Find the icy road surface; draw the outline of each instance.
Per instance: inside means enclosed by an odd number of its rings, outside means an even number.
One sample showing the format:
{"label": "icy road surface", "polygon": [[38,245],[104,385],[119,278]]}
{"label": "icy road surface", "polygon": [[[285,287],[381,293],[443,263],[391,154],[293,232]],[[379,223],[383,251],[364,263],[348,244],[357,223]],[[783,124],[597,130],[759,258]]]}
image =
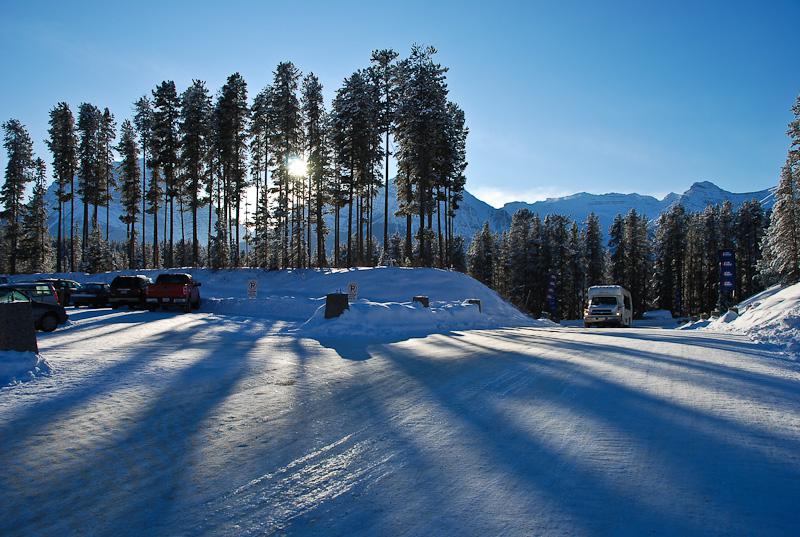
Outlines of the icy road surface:
{"label": "icy road surface", "polygon": [[213,316],[81,309],[74,325],[39,338],[41,349],[57,374],[0,390],[0,535],[261,535],[265,534],[378,535],[580,535],[661,534],[789,535],[800,528],[800,374],[797,364],[735,335],[648,329],[602,330],[528,328],[449,333],[394,343],[300,339],[287,336],[278,323]]}

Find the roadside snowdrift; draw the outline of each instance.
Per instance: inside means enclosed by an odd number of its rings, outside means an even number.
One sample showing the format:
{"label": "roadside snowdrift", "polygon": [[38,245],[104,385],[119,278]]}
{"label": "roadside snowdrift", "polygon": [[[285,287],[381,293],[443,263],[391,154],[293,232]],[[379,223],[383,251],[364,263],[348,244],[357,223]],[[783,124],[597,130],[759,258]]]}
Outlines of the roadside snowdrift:
{"label": "roadside snowdrift", "polygon": [[50,365],[39,354],[32,352],[27,352],[0,350],[0,387],[25,381],[40,375],[49,375],[52,371]]}
{"label": "roadside snowdrift", "polygon": [[[169,272],[180,271],[191,273],[201,284],[201,312],[278,320],[290,323],[287,329],[300,328],[300,332],[330,336],[336,332],[344,335],[382,333],[430,333],[434,331],[536,325],[540,323],[523,314],[486,286],[463,273],[429,268],[376,267],[345,269],[267,271],[259,269],[237,269],[214,271],[207,269],[174,269]],[[358,298],[340,319],[324,320],[325,295],[336,292],[346,292],[350,282],[358,285]],[[118,274],[145,274],[153,278],[166,270],[117,271],[93,275],[77,273],[57,275],[83,282],[94,281],[109,282]],[[411,300],[414,295],[429,296],[431,309],[413,306]],[[248,299],[248,283],[251,279],[257,281],[257,298]],[[463,302],[470,298],[481,299],[482,311]],[[29,275],[23,279],[35,279]]]}
{"label": "roadside snowdrift", "polygon": [[732,332],[745,334],[755,341],[778,346],[795,355],[800,354],[800,283],[788,287],[774,286],[744,301],[738,305],[739,314],[728,312],[720,317],[709,321],[701,321],[680,327],[684,329],[697,329]]}

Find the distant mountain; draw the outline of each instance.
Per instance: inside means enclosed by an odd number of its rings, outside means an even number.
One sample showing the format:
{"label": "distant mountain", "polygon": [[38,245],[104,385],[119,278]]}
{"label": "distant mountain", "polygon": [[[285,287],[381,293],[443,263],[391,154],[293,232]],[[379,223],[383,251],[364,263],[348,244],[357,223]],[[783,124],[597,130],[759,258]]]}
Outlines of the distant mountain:
{"label": "distant mountain", "polygon": [[[746,193],[733,193],[722,189],[709,181],[696,182],[682,194],[671,193],[661,199],[646,195],[613,193],[603,194],[582,193],[530,203],[512,202],[499,209],[493,207],[466,191],[454,222],[455,234],[463,236],[468,243],[487,221],[494,233],[509,230],[512,214],[521,208],[527,208],[543,217],[549,214],[562,214],[582,223],[591,211],[598,215],[603,230],[607,230],[616,215],[627,213],[632,207],[652,220],[673,205],[679,203],[689,211],[701,211],[707,206],[730,200],[735,208],[745,201],[754,199],[762,202],[765,209],[771,208],[774,202],[771,189]],[[110,237],[114,240],[124,240],[126,236],[126,227],[118,218],[122,213],[118,192],[113,192],[114,201],[110,208]],[[398,209],[394,181],[391,181],[389,196],[389,233],[405,234],[405,217],[394,216]],[[375,202],[373,232],[379,243],[382,239],[384,215],[383,189],[379,189]],[[205,207],[198,215],[201,245],[207,241],[208,211]],[[345,209],[340,216],[341,241],[346,242],[347,213]],[[51,236],[56,237],[57,213],[52,209],[49,218]],[[80,227],[82,220],[82,204],[76,199],[75,208],[75,222]],[[48,206],[55,208],[55,185],[51,184],[47,196]],[[190,240],[191,228],[191,215],[186,213],[184,217],[186,237]],[[176,239],[180,237],[180,218],[176,205],[175,228]],[[100,208],[98,214],[101,227],[105,229],[105,208]],[[152,215],[148,215],[147,230],[148,240],[152,239]],[[326,218],[329,231],[334,229],[333,214],[329,214]],[[162,209],[159,219],[159,232],[163,233],[164,214]],[[326,239],[329,251],[333,246],[333,237],[331,232]],[[69,208],[67,203],[64,217],[69,222]],[[413,226],[416,233],[417,218]],[[69,233],[67,224],[64,229]],[[240,233],[244,238],[244,229]]]}
{"label": "distant mountain", "polygon": [[510,214],[522,208],[527,208],[543,217],[548,214],[562,214],[582,223],[589,213],[593,212],[599,217],[602,229],[607,230],[617,214],[627,213],[632,208],[652,220],[656,219],[661,213],[676,204],[682,204],[687,211],[698,212],[704,210],[707,205],[720,204],[728,199],[736,208],[746,200],[759,200],[766,210],[771,208],[774,202],[772,189],[746,193],[733,193],[722,189],[709,181],[695,182],[688,190],[681,194],[671,193],[662,199],[633,193],[629,194],[612,193],[604,194],[590,194],[585,192],[563,197],[548,199],[531,203],[519,202],[509,202],[502,208]]}

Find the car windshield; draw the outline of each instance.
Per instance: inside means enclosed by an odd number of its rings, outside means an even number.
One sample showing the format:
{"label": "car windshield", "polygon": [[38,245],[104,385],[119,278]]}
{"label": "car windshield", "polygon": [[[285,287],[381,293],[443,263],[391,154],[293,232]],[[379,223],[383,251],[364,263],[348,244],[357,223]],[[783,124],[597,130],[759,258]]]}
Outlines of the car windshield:
{"label": "car windshield", "polygon": [[162,274],[157,277],[156,282],[158,284],[185,284],[189,283],[189,276],[185,274]]}
{"label": "car windshield", "polygon": [[606,306],[617,305],[617,297],[603,296],[596,296],[591,298],[591,305],[601,305]]}
{"label": "car windshield", "polygon": [[82,286],[83,291],[84,290],[102,290],[103,286],[102,284],[94,284],[90,283]]}

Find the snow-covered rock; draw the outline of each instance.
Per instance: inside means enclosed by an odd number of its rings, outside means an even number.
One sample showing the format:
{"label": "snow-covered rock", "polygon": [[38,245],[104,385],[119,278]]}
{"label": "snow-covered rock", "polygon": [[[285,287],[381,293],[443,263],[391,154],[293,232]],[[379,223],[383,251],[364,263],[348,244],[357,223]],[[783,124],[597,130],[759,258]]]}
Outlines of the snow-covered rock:
{"label": "snow-covered rock", "polygon": [[52,371],[50,364],[39,354],[32,352],[26,352],[6,350],[0,350],[0,386],[4,386],[29,380],[40,375],[49,375]]}

